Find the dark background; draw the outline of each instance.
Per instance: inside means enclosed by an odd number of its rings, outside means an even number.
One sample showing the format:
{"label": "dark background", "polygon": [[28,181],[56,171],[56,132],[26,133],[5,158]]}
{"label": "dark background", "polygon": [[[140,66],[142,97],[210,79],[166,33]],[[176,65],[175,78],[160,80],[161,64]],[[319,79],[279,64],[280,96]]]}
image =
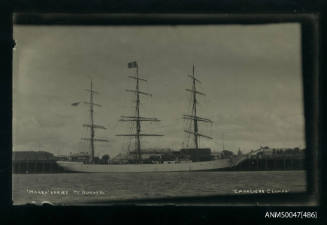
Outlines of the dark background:
{"label": "dark background", "polygon": [[[327,32],[325,28],[327,23],[327,9],[325,1],[318,1],[260,0],[256,1],[234,0],[224,1],[178,0],[129,0],[125,1],[113,0],[23,0],[13,1],[5,0],[0,2],[0,67],[1,114],[0,121],[0,220],[0,224],[15,224],[19,223],[30,224],[38,223],[43,224],[102,224],[123,223],[134,224],[138,223],[165,224],[175,223],[182,224],[219,224],[223,223],[234,224],[294,223],[327,224],[327,219],[323,212],[326,212],[326,167],[323,162],[326,160],[327,134],[326,118],[327,114],[325,105],[327,81],[326,75],[327,69],[325,61],[326,53]],[[196,203],[207,202],[208,206],[178,206],[162,201],[166,206],[135,206],[135,202],[121,203],[121,205],[88,207],[59,207],[45,206],[41,207],[31,206],[11,206],[11,144],[12,72],[12,12],[23,13],[37,13],[41,12],[62,13],[179,13],[187,14],[194,13],[235,13],[252,16],[245,23],[267,22],[272,20],[268,17],[256,15],[266,13],[275,15],[274,22],[292,20],[293,16],[277,16],[281,14],[294,15],[308,13],[316,13],[316,19],[305,18],[295,19],[303,24],[303,69],[306,107],[305,105],[305,113],[307,124],[307,144],[318,148],[318,161],[314,161],[317,152],[309,150],[307,156],[308,182],[315,184],[308,189],[307,195],[269,196],[264,200],[273,202],[284,201],[295,201],[301,204],[307,200],[319,189],[320,207],[303,206],[299,207],[266,207],[258,205],[249,207],[231,207],[211,205],[219,200],[214,198],[206,199],[176,199],[175,202],[186,203]],[[318,211],[319,220],[307,219],[264,219],[265,211]],[[74,23],[81,21],[81,17],[74,22],[67,17],[53,17],[42,21],[36,14],[21,18],[21,23],[54,23],[61,24]],[[87,18],[82,19],[83,23],[146,24],[150,21],[141,17],[140,18],[108,19],[88,22]],[[244,196],[243,198],[223,199],[232,203],[261,201],[261,196]],[[315,66],[319,61],[319,85],[315,87],[314,72],[318,72]],[[221,19],[219,23],[243,23],[240,17],[232,20]],[[319,43],[313,39],[313,30],[316,25],[319,29],[318,35]],[[319,114],[316,118],[311,106],[317,106],[319,103]],[[207,23],[209,22],[195,19],[184,23]],[[319,127],[319,133],[309,133],[317,123]],[[184,22],[176,17],[168,23],[182,23]],[[313,57],[315,47],[319,52],[319,59]],[[156,24],[164,23],[159,19],[155,19],[150,22]],[[312,98],[314,89],[318,92],[319,97]],[[314,177],[319,176],[316,183]],[[314,119],[318,119],[314,124]]]}

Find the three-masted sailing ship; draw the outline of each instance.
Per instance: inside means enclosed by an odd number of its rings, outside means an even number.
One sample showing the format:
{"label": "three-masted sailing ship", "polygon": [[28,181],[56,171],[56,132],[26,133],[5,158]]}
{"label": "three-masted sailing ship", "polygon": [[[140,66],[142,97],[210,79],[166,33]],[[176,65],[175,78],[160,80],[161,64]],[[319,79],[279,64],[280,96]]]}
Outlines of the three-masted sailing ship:
{"label": "three-masted sailing ship", "polygon": [[202,82],[196,77],[194,64],[192,71],[192,75],[188,75],[192,81],[192,85],[191,89],[186,89],[186,91],[191,93],[192,101],[192,110],[191,114],[182,115],[184,119],[191,122],[191,127],[183,131],[193,137],[193,148],[184,148],[177,152],[174,160],[164,160],[161,158],[150,163],[142,158],[143,151],[142,149],[141,138],[146,137],[155,137],[164,136],[161,134],[143,133],[141,128],[143,122],[160,122],[157,118],[141,116],[140,107],[141,96],[152,96],[151,94],[141,90],[140,86],[140,82],[147,82],[147,80],[139,76],[139,67],[136,61],[128,63],[128,68],[135,69],[135,75],[128,77],[136,81],[135,89],[128,89],[125,91],[135,94],[136,99],[135,114],[130,116],[121,116],[120,121],[125,122],[132,122],[136,128],[135,133],[121,134],[115,136],[125,136],[134,137],[135,143],[135,147],[131,154],[135,155],[134,160],[120,164],[108,163],[110,164],[98,164],[94,162],[94,141],[108,141],[105,139],[94,138],[94,128],[105,129],[104,127],[93,123],[93,106],[98,106],[93,101],[93,95],[95,93],[91,82],[90,97],[90,102],[86,102],[90,107],[90,113],[91,123],[84,126],[91,128],[91,136],[85,140],[90,141],[91,156],[89,162],[56,161],[58,164],[68,171],[81,172],[162,172],[185,171],[203,171],[216,170],[233,166],[233,164],[229,158],[216,159],[212,157],[210,148],[200,148],[199,143],[200,138],[213,139],[206,135],[199,133],[199,123],[213,123],[210,119],[198,116],[197,109],[198,100],[196,96],[205,94],[197,90],[196,84]]}

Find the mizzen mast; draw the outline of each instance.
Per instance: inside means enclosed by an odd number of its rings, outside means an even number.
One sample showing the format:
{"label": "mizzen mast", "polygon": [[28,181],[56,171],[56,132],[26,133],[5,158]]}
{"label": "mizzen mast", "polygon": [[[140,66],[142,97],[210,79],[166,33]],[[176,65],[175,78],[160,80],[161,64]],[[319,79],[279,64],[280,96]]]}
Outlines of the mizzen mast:
{"label": "mizzen mast", "polygon": [[90,154],[89,163],[94,163],[94,155],[95,149],[94,142],[108,142],[108,140],[107,139],[103,139],[95,138],[95,129],[106,129],[104,126],[95,124],[94,121],[94,106],[101,107],[101,105],[99,104],[94,103],[94,95],[99,93],[93,89],[93,82],[91,79],[91,82],[90,89],[84,89],[90,93],[90,97],[89,102],[84,101],[86,102],[83,103],[86,104],[90,106],[90,123],[88,124],[83,124],[83,127],[87,127],[90,128],[90,138],[82,138],[82,140],[85,140],[90,141]]}
{"label": "mizzen mast", "polygon": [[135,122],[136,132],[131,134],[118,134],[115,136],[134,136],[135,138],[135,144],[136,162],[139,163],[142,161],[141,142],[140,137],[151,136],[162,136],[164,135],[156,134],[149,134],[141,133],[141,122],[157,122],[161,121],[156,118],[144,117],[140,115],[140,97],[141,95],[148,96],[152,97],[152,94],[144,92],[140,90],[140,82],[146,82],[148,81],[144,79],[139,77],[138,66],[137,62],[136,61],[128,63],[128,68],[135,68],[135,76],[127,76],[130,78],[135,80],[136,81],[136,85],[135,90],[127,89],[125,91],[133,93],[137,96],[136,97],[135,116],[121,116],[121,119],[118,121],[130,121]]}
{"label": "mizzen mast", "polygon": [[205,94],[197,90],[196,86],[196,82],[197,83],[201,84],[201,81],[196,78],[195,73],[195,67],[193,63],[192,74],[193,75],[188,75],[192,80],[192,89],[186,89],[186,91],[191,92],[192,96],[192,113],[189,115],[184,115],[184,119],[193,121],[193,130],[185,130],[183,131],[187,133],[193,135],[194,144],[195,150],[199,150],[199,137],[207,138],[208,139],[213,139],[207,135],[201,134],[199,132],[198,122],[210,123],[214,123],[209,119],[197,116],[197,103],[198,103],[197,99],[197,95],[201,95],[205,96]]}

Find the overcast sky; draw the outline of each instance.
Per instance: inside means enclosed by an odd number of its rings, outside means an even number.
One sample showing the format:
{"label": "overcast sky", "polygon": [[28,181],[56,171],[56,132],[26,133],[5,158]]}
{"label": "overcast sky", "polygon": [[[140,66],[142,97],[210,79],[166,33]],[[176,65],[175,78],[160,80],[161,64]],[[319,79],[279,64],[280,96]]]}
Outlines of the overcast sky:
{"label": "overcast sky", "polygon": [[136,71],[127,68],[127,63],[134,60],[138,62],[140,75],[149,81],[140,85],[142,90],[152,93],[152,97],[142,96],[141,116],[158,117],[162,122],[143,125],[144,133],[156,133],[166,135],[162,137],[142,138],[143,148],[155,147],[180,149],[189,142],[183,131],[188,124],[181,117],[191,111],[190,94],[184,90],[191,87],[191,80],[187,75],[192,73],[192,64],[196,65],[196,76],[203,82],[197,88],[207,96],[199,96],[198,115],[214,120],[214,125],[200,124],[200,132],[213,137],[213,140],[200,139],[200,147],[209,147],[216,151],[222,150],[222,137],[224,133],[225,148],[236,152],[240,147],[245,153],[262,145],[274,147],[304,147],[304,122],[302,94],[300,39],[300,24],[279,24],[271,25],[147,26],[14,26],[14,35],[17,45],[14,51],[14,73],[13,132],[14,150],[41,150],[59,154],[74,152],[87,151],[89,145],[79,139],[88,135],[87,128],[83,128],[81,124],[89,122],[88,105],[70,106],[74,102],[88,100],[88,94],[84,89],[89,88],[91,77],[94,81],[95,89],[100,93],[94,100],[103,107],[95,107],[95,123],[106,126],[108,130],[96,130],[96,137],[109,139],[110,143],[100,143],[96,145],[96,155],[107,153],[113,156],[128,149],[129,138],[115,136],[116,134],[129,133],[131,124],[118,121],[121,115],[133,115],[136,97],[124,90],[135,88],[135,80],[127,78]]}

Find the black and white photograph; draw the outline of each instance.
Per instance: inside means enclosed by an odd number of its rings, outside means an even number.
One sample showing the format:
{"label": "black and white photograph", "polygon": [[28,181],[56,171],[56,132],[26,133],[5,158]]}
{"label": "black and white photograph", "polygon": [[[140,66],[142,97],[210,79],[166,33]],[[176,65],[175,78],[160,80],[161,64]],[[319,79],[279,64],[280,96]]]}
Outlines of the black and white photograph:
{"label": "black and white photograph", "polygon": [[235,196],[253,194],[271,195],[275,194],[302,193],[307,190],[305,163],[306,148],[301,51],[301,23],[185,25],[120,25],[112,26],[14,25],[13,34],[16,44],[13,50],[13,109],[12,196],[14,205],[36,204],[69,205],[88,205],[129,200],[211,196]]}

